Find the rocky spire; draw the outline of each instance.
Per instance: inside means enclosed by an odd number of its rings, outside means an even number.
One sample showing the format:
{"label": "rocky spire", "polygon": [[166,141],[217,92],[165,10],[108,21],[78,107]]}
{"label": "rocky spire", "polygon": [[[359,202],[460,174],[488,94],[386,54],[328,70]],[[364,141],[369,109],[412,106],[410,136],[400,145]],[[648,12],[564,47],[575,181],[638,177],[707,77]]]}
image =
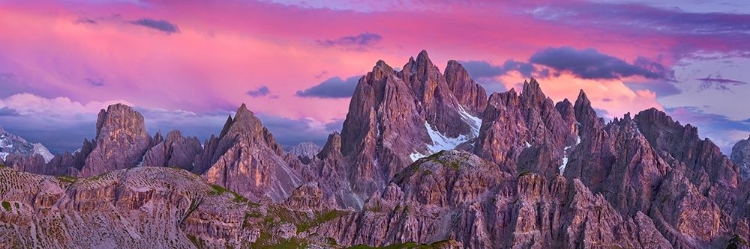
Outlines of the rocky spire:
{"label": "rocky spire", "polygon": [[319,158],[325,158],[329,156],[334,153],[341,153],[341,135],[337,132],[335,132],[329,135],[326,143],[320,151],[317,156]]}
{"label": "rocky spire", "polygon": [[471,79],[468,73],[460,63],[454,60],[449,60],[447,66],[444,71],[445,78],[448,85],[460,105],[461,105],[470,113],[476,116],[480,116],[487,104],[488,97],[484,88]]}
{"label": "rocky spire", "polygon": [[121,104],[117,104],[108,106],[107,110],[101,110],[98,116],[96,131],[95,147],[86,159],[85,164],[81,170],[81,176],[93,176],[117,169],[123,169],[136,166],[142,159],[151,141],[151,137],[147,133],[143,116],[139,113],[128,106]]}

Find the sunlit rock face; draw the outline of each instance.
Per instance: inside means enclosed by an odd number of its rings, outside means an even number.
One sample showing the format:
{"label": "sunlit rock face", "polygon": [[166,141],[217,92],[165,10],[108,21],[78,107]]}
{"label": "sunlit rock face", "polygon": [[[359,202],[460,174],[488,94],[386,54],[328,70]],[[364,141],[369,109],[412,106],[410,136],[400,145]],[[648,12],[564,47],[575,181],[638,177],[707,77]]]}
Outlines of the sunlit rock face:
{"label": "sunlit rock face", "polygon": [[147,132],[143,116],[128,106],[120,104],[108,106],[107,110],[101,110],[98,116],[96,128],[96,137],[93,143],[93,149],[85,159],[85,163],[80,170],[80,176],[86,177],[91,176],[95,176],[109,171],[134,167],[140,163],[151,142],[151,138]]}

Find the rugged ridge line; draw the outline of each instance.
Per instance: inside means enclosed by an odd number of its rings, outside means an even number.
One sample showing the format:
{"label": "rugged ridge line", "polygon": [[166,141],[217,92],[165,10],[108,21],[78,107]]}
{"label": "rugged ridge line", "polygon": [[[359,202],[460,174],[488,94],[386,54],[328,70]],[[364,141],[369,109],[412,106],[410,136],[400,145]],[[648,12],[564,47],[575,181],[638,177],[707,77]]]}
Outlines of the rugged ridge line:
{"label": "rugged ridge line", "polygon": [[[124,158],[144,157],[143,163],[180,167],[193,172],[163,167],[132,167],[137,158],[120,165],[125,168],[89,178],[53,177],[22,173],[10,168],[0,169],[2,208],[0,212],[0,243],[25,247],[109,246],[218,247],[254,247],[305,244],[312,247],[343,248],[360,244],[371,246],[426,244],[444,248],[747,248],[746,238],[750,238],[750,186],[741,174],[743,168],[729,160],[710,139],[699,139],[696,127],[681,124],[654,108],[607,122],[599,118],[583,90],[573,104],[568,99],[555,103],[543,93],[541,84],[533,78],[523,84],[520,94],[515,90],[483,96],[484,90],[470,78],[458,62],[450,61],[442,74],[423,51],[398,71],[379,60],[372,71],[359,80],[341,133],[332,133],[323,147],[315,156],[302,158],[282,151],[270,132],[244,104],[227,121],[218,137],[212,135],[199,150],[194,138],[183,138],[179,132],[144,138],[148,143],[129,144],[125,138],[140,137],[142,119],[119,106],[100,114],[96,141],[85,141],[81,152],[55,157],[44,171],[75,173],[96,158],[118,159],[104,156],[107,148],[125,148]],[[19,158],[14,169],[36,171],[35,159]],[[743,146],[738,144],[735,162],[743,162]],[[79,241],[73,240],[92,229],[97,233]],[[119,121],[117,113],[136,118]]]}

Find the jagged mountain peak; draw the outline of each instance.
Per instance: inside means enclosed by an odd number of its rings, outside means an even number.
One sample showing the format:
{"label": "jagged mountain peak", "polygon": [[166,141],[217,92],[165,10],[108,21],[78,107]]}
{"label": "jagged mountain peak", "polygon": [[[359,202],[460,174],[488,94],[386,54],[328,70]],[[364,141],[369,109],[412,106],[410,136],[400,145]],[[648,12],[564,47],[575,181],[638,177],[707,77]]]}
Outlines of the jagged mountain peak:
{"label": "jagged mountain peak", "polygon": [[208,140],[201,155],[196,158],[196,166],[193,171],[201,174],[208,182],[220,185],[256,201],[271,201],[278,202],[284,199],[296,188],[302,184],[299,173],[293,170],[284,159],[284,153],[282,148],[276,141],[270,132],[246,105],[242,104],[238,109],[234,117],[230,117],[227,121],[222,132],[222,136]]}
{"label": "jagged mountain peak", "polygon": [[444,149],[453,149],[477,136],[481,120],[477,117],[486,105],[486,93],[482,87],[469,78],[462,66],[454,62],[444,76],[434,64],[424,50],[415,58],[411,57],[400,72],[392,72],[380,61],[373,70],[360,80],[353,95],[341,134],[342,152],[356,168],[349,173],[354,180],[363,179],[361,186],[367,185],[362,197],[367,197],[374,191],[384,185],[394,173],[417,159]]}
{"label": "jagged mountain peak", "polygon": [[330,134],[329,135],[326,144],[324,145],[320,151],[317,156],[319,158],[326,158],[333,153],[341,153],[341,136],[338,132],[334,132]]}
{"label": "jagged mountain peak", "polygon": [[247,106],[243,103],[237,110],[234,116],[235,117],[229,116],[219,137],[223,139],[226,135],[235,136],[244,133],[257,133],[262,127],[261,121],[255,115],[252,111],[248,110]]}
{"label": "jagged mountain peak", "polygon": [[40,143],[30,143],[25,139],[19,136],[10,133],[6,131],[0,126],[0,159],[6,159],[7,156],[11,154],[17,154],[27,156],[31,156],[37,154],[44,158],[44,162],[48,162],[52,160],[53,156],[45,146]]}
{"label": "jagged mountain peak", "polygon": [[587,104],[591,105],[589,104],[591,103],[584,90],[580,88],[578,96],[576,100],[576,103]]}
{"label": "jagged mountain peak", "polygon": [[431,60],[427,51],[425,50],[421,50],[423,51],[420,51],[417,57],[416,62],[417,65],[432,66],[433,64]]}
{"label": "jagged mountain peak", "polygon": [[460,105],[473,115],[480,116],[487,104],[487,94],[484,88],[473,80],[466,69],[458,61],[450,60],[447,65],[444,71],[444,75],[447,84]]}

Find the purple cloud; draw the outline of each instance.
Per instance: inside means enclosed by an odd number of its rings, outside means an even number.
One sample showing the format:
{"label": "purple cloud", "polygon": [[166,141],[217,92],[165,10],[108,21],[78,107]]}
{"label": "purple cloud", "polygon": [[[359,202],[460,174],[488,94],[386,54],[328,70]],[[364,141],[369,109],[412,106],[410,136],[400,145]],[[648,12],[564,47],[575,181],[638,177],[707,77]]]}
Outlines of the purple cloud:
{"label": "purple cloud", "polygon": [[176,25],[169,22],[165,20],[159,20],[147,18],[143,18],[129,22],[132,24],[141,26],[157,30],[169,34],[178,33],[179,29]]}
{"label": "purple cloud", "polygon": [[712,89],[726,91],[732,91],[729,87],[736,86],[746,85],[747,83],[742,81],[727,79],[722,78],[721,75],[712,76],[714,75],[708,75],[707,77],[696,79],[702,82],[699,87],[699,91],[708,89]]}
{"label": "purple cloud", "polygon": [[100,78],[88,78],[84,79],[87,84],[94,87],[100,87],[105,86],[104,80]]}
{"label": "purple cloud", "polygon": [[517,71],[525,77],[532,77],[537,71],[533,64],[525,62],[521,62],[513,60],[506,60],[502,66],[492,64],[486,61],[462,61],[460,62],[469,73],[472,78],[480,79],[485,78],[492,78],[504,75],[509,72],[513,71]]}
{"label": "purple cloud", "polygon": [[594,3],[586,2],[582,3],[548,5],[542,8],[533,6],[533,11],[528,11],[537,19],[599,32],[614,33],[622,35],[622,39],[631,39],[635,41],[649,40],[675,44],[668,49],[676,59],[693,56],[697,53],[706,52],[717,52],[731,54],[748,55],[750,40],[750,14],[738,13],[719,13],[715,12],[703,13],[686,12],[676,8],[660,8],[646,5],[634,4]]}
{"label": "purple cloud", "polygon": [[296,92],[296,96],[303,97],[326,98],[347,98],[351,97],[354,91],[360,77],[362,76],[353,76],[344,80],[339,77],[334,77],[324,81],[317,85],[304,90],[298,91]]}
{"label": "purple cloud", "polygon": [[351,49],[362,50],[366,50],[367,47],[376,44],[382,40],[382,36],[378,34],[366,32],[355,36],[346,36],[331,40],[321,40],[317,41],[318,44],[325,47],[342,47]]}
{"label": "purple cloud", "polygon": [[248,95],[254,98],[262,97],[267,96],[271,93],[268,87],[266,86],[262,86],[257,89],[254,89],[247,92]]}
{"label": "purple cloud", "polygon": [[539,51],[532,55],[529,61],[536,64],[547,66],[556,70],[571,73],[583,79],[619,79],[634,76],[639,76],[650,79],[671,79],[673,76],[673,72],[662,65],[644,58],[640,57],[632,64],[615,57],[601,53],[594,49],[588,49],[580,50],[570,47],[560,47],[558,48],[549,48]]}

